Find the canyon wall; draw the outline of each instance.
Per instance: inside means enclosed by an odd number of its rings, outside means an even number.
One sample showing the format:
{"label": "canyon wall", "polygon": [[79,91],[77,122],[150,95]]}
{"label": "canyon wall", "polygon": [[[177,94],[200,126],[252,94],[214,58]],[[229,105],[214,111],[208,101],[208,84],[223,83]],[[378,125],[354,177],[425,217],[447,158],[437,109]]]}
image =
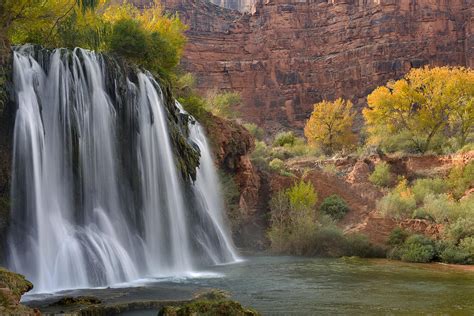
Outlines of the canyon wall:
{"label": "canyon wall", "polygon": [[188,32],[189,41],[182,64],[185,70],[195,73],[198,80],[198,88],[203,92],[211,89],[240,91],[244,101],[239,110],[245,120],[256,122],[270,131],[283,128],[302,128],[316,101],[341,97],[352,99],[359,109],[365,105],[365,98],[374,88],[390,79],[399,78],[411,68],[426,65],[460,65],[474,67],[474,0],[269,0],[257,4],[252,15],[222,8],[201,0],[166,0],[165,5],[168,11],[178,11],[182,19],[190,26]]}

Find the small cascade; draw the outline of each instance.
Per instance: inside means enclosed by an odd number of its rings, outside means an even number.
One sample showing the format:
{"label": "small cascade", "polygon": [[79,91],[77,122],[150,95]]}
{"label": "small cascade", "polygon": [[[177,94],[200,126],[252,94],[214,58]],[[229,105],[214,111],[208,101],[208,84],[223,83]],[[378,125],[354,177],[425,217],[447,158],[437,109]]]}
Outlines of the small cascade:
{"label": "small cascade", "polygon": [[[216,168],[213,159],[210,146],[204,132],[203,128],[197,121],[193,120],[189,125],[190,135],[190,140],[194,142],[199,148],[201,153],[200,165],[197,174],[197,179],[193,187],[200,209],[203,213],[203,217],[208,219],[211,223],[202,227],[214,227],[214,236],[205,231],[202,231],[196,234],[199,242],[206,252],[210,254],[214,264],[220,264],[228,262],[235,262],[239,259],[234,247],[223,217],[224,211],[224,201],[223,203],[221,188]],[[186,113],[180,104],[176,103],[181,112]]]}
{"label": "small cascade", "polygon": [[[207,141],[198,124],[190,126],[190,142],[196,143],[202,153],[195,183],[182,178],[177,167],[176,152],[170,131],[170,124],[176,124],[176,113],[165,106],[165,98],[157,81],[148,73],[126,69],[114,60],[103,55],[77,48],[73,50],[59,49],[50,51],[31,46],[23,46],[14,50],[14,86],[17,109],[15,120],[12,183],[12,202],[8,260],[10,268],[27,276],[35,285],[35,292],[49,292],[63,289],[105,286],[147,277],[187,276],[201,266],[235,261],[237,257],[224,223],[218,182]],[[176,125],[182,136],[187,132]]]}

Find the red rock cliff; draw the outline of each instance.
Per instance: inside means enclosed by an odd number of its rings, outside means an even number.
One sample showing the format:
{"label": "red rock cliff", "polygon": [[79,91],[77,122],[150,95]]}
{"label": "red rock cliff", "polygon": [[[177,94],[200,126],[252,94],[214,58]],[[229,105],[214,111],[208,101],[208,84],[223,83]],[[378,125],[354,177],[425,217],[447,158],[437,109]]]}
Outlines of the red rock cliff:
{"label": "red rock cliff", "polygon": [[474,0],[271,0],[258,4],[253,14],[245,14],[221,8],[200,0],[167,0],[166,7],[172,11],[179,11],[181,17],[191,26],[188,32],[189,40],[183,62],[184,69],[197,74],[199,87],[202,91],[213,88],[238,90],[243,96],[245,103],[240,109],[245,119],[262,124],[268,128],[278,128],[282,126],[301,128],[312,109],[312,104],[321,100],[342,97],[349,98],[361,108],[364,104],[366,95],[373,89],[390,79],[399,78],[411,68],[426,65],[460,65],[474,67]]}

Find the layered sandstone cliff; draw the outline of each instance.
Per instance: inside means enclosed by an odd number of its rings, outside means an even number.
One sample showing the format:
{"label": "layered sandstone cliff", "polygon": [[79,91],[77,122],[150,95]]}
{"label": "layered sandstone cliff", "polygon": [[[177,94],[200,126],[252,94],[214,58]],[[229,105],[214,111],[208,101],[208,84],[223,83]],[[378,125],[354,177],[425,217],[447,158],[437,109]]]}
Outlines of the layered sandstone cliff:
{"label": "layered sandstone cliff", "polygon": [[169,11],[178,11],[190,28],[188,32],[189,40],[184,56],[183,67],[197,75],[199,88],[203,91],[207,89],[235,90],[241,93],[245,102],[240,109],[244,119],[259,123],[270,129],[277,129],[283,126],[301,128],[312,109],[313,104],[323,99],[350,98],[360,108],[364,106],[366,95],[373,89],[390,79],[399,78],[411,68],[426,65],[453,65],[474,66],[474,0],[271,0],[258,4],[253,14],[245,14],[221,8],[200,0],[167,0],[165,5]]}

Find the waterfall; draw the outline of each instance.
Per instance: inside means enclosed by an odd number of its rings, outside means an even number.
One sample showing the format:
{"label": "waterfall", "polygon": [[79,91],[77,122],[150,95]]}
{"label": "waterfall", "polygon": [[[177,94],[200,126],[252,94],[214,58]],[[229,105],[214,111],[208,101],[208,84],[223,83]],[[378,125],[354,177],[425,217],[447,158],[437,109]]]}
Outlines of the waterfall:
{"label": "waterfall", "polygon": [[24,46],[14,49],[13,81],[17,106],[14,130],[11,221],[8,260],[10,268],[27,276],[34,283],[36,292],[49,292],[64,289],[102,286],[131,281],[144,277],[156,277],[186,275],[207,264],[219,264],[235,261],[237,257],[224,223],[218,182],[207,141],[198,124],[190,124],[189,147],[194,143],[198,146],[201,156],[196,180],[193,184],[179,174],[170,129],[171,110],[165,107],[165,98],[159,84],[148,72],[125,70],[115,61],[103,55],[77,48],[72,51],[64,49],[49,51],[31,46]]}
{"label": "waterfall", "polygon": [[[233,246],[232,240],[228,234],[223,216],[224,206],[221,189],[217,173],[211,153],[211,149],[201,125],[193,119],[189,125],[190,133],[190,139],[199,147],[201,154],[200,165],[198,169],[196,182],[193,188],[196,194],[198,200],[201,204],[200,210],[204,211],[204,215],[211,223],[211,225],[206,225],[201,227],[210,226],[215,228],[215,235],[213,238],[207,231],[201,231],[196,237],[200,244],[206,249],[208,254],[210,254],[214,264],[218,264],[224,262],[233,262],[239,260],[238,256]],[[178,107],[182,113],[186,113],[180,104],[176,102]]]}

